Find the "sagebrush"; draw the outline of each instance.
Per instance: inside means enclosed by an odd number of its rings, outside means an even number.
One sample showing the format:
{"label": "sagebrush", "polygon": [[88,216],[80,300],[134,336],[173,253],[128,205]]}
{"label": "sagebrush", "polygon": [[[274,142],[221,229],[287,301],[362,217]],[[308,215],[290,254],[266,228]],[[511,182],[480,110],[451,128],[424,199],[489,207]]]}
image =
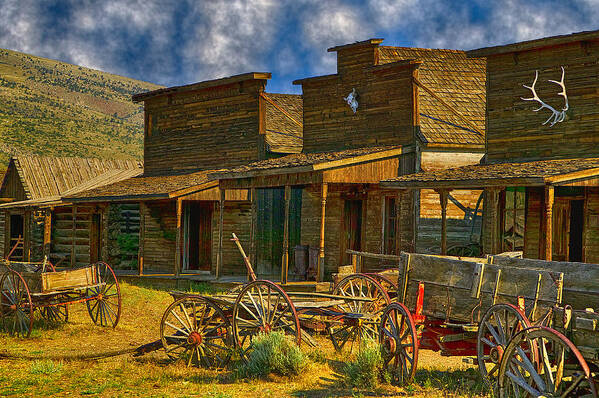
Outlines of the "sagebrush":
{"label": "sagebrush", "polygon": [[240,368],[242,376],[247,377],[265,377],[272,373],[281,376],[297,376],[307,366],[308,360],[306,356],[296,344],[290,338],[279,332],[273,332],[266,334],[258,334],[252,341],[253,348],[249,355],[248,361]]}
{"label": "sagebrush", "polygon": [[353,359],[346,363],[343,369],[343,380],[346,386],[360,388],[373,388],[377,386],[381,375],[382,361],[380,345],[375,340],[363,340],[361,344],[358,352]]}

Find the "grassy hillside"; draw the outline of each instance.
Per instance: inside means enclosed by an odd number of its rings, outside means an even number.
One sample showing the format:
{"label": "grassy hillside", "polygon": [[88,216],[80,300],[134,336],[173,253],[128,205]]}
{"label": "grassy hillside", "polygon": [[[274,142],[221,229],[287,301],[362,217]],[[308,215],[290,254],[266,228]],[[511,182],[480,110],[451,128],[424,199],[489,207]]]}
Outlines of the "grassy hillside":
{"label": "grassy hillside", "polygon": [[131,158],[142,158],[143,148],[143,105],[130,102],[132,94],[156,89],[160,86],[69,64],[12,51],[0,49],[0,169],[5,164],[11,154],[26,153],[67,156]]}

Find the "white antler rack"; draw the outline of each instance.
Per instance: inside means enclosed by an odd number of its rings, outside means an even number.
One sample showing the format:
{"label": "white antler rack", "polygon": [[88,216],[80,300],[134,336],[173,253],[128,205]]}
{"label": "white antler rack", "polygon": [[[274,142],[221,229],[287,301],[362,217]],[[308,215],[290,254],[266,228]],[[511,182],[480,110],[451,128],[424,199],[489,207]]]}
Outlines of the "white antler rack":
{"label": "white antler rack", "polygon": [[563,65],[562,68],[562,75],[560,81],[548,80],[549,82],[554,83],[560,86],[563,90],[557,95],[564,97],[565,103],[561,111],[559,111],[546,103],[538,97],[535,87],[538,79],[538,69],[535,73],[535,78],[531,86],[524,85],[522,86],[532,91],[533,96],[529,98],[520,98],[525,101],[538,101],[542,105],[532,111],[537,112],[545,108],[552,112],[552,115],[542,124],[545,125],[550,122],[550,127],[554,126],[557,123],[564,121],[569,107],[568,99],[564,82],[565,73]]}

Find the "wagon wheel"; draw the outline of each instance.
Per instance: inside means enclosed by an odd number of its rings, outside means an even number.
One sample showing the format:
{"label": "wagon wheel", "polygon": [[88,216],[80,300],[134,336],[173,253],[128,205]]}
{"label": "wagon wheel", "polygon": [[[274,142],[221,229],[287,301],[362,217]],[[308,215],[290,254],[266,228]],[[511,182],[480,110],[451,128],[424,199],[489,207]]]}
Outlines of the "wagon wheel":
{"label": "wagon wheel", "polygon": [[410,383],[413,379],[416,373],[418,358],[418,341],[416,328],[409,310],[401,303],[391,303],[385,310],[382,315],[380,324],[379,341],[382,347],[382,355],[384,370],[388,371],[391,376],[392,384],[402,386]]}
{"label": "wagon wheel", "polygon": [[12,269],[5,272],[0,280],[0,315],[4,330],[8,332],[11,336],[15,335],[18,337],[29,337],[33,324],[33,316],[34,308],[32,303],[28,285],[20,274]]}
{"label": "wagon wheel", "polygon": [[490,307],[485,313],[479,325],[477,343],[477,358],[479,371],[483,379],[488,385],[494,389],[496,385],[500,362],[504,351],[509,342],[518,332],[531,326],[530,322],[522,310],[515,306],[510,304],[497,304]]}
{"label": "wagon wheel", "polygon": [[184,361],[188,365],[204,366],[211,368],[224,368],[230,360],[233,350],[230,322],[217,304],[204,297],[185,297],[171,303],[163,315],[160,326],[160,333],[162,344],[169,358],[175,361]]}
{"label": "wagon wheel", "polygon": [[[342,279],[335,287],[332,294],[347,297],[344,303],[336,306],[339,315],[332,318],[328,328],[331,340],[336,350],[342,350],[350,342],[350,352],[354,347],[354,342],[367,338],[378,340],[379,325],[382,313],[386,306],[390,304],[390,299],[385,289],[371,276],[362,274],[353,274]],[[364,298],[373,300],[369,301],[358,300]]]}
{"label": "wagon wheel", "polygon": [[299,345],[301,341],[301,332],[299,319],[294,305],[283,289],[269,281],[259,280],[247,284],[238,295],[233,308],[233,333],[235,344],[241,351],[241,355],[246,361],[252,346],[252,338],[259,333],[267,333],[275,331],[279,331],[291,336],[295,342]]}
{"label": "wagon wheel", "polygon": [[[549,397],[578,397],[584,395],[597,397],[596,388],[589,368],[582,355],[569,339],[560,333],[547,327],[538,326],[525,329],[515,335],[506,348],[500,366],[498,380],[500,397],[540,396]],[[536,351],[539,359],[535,361],[531,351]],[[529,351],[522,347],[535,347]]]}
{"label": "wagon wheel", "polygon": [[390,297],[392,296],[396,296],[398,290],[398,286],[397,282],[384,275],[377,273],[368,273],[367,275],[371,277],[377,281],[386,291]]}
{"label": "wagon wheel", "polygon": [[47,322],[54,323],[62,323],[62,322],[66,323],[68,320],[68,305],[57,305],[59,306],[54,306],[40,307],[39,310],[41,315]]}
{"label": "wagon wheel", "polygon": [[107,326],[116,327],[119,321],[121,314],[121,296],[120,289],[117,278],[112,269],[109,265],[103,262],[95,263],[97,281],[98,285],[87,289],[87,296],[92,298],[86,302],[89,315],[94,323],[103,326]]}

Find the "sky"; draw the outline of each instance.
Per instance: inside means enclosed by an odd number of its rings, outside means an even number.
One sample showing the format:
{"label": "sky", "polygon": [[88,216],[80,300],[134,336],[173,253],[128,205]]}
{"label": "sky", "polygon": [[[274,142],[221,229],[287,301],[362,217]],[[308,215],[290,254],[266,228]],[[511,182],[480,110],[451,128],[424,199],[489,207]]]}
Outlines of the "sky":
{"label": "sky", "polygon": [[0,47],[58,60],[167,86],[187,84],[252,71],[273,73],[266,90],[273,92],[298,93],[301,87],[292,85],[292,80],[336,72],[336,55],[325,50],[330,47],[371,38],[385,38],[384,45],[461,49],[465,50],[587,30],[599,29],[599,0],[453,0],[363,0],[125,0],[0,0]]}

